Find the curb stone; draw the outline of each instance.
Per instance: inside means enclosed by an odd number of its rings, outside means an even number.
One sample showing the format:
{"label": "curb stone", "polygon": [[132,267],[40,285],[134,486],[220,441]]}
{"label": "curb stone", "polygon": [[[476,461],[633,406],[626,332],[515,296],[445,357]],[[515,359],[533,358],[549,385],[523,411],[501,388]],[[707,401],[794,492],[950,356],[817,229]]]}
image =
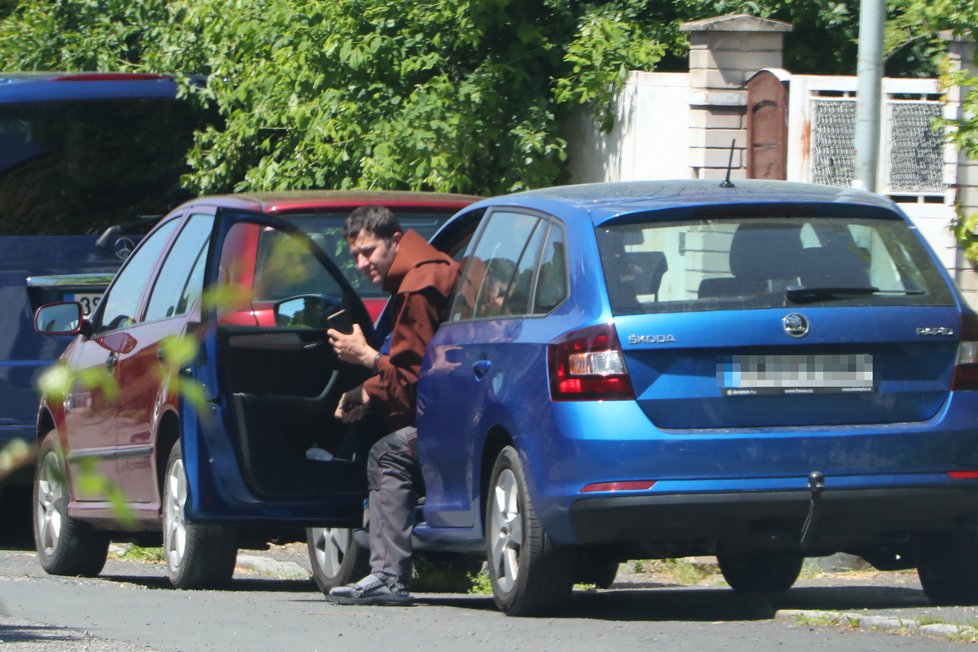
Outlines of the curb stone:
{"label": "curb stone", "polygon": [[259,574],[284,579],[308,579],[312,576],[309,571],[298,563],[286,561],[280,561],[256,555],[239,554],[236,561],[236,568],[250,570]]}
{"label": "curb stone", "polygon": [[940,623],[921,625],[917,619],[909,618],[905,619],[879,616],[875,616],[846,612],[807,610],[779,610],[775,615],[775,620],[796,623],[800,619],[808,619],[819,625],[840,625],[855,629],[871,631],[884,631],[907,635],[921,635],[931,638],[962,641],[978,641],[978,630],[970,626]]}
{"label": "curb stone", "polygon": [[[266,556],[238,553],[236,560],[235,569],[240,569],[271,577],[288,580],[303,580],[312,578],[312,572],[302,565],[292,561],[279,560]],[[109,548],[109,552],[119,558],[123,557],[132,546],[129,544],[112,542]]]}

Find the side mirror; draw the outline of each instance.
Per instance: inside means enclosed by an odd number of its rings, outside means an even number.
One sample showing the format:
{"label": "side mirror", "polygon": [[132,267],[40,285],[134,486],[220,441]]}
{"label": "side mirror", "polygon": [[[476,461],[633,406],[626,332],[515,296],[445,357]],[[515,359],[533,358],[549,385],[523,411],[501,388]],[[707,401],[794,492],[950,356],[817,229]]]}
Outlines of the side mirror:
{"label": "side mirror", "polygon": [[77,302],[59,302],[42,306],[35,312],[34,325],[35,329],[38,333],[46,335],[74,335],[82,332],[84,322],[82,305]]}
{"label": "side mirror", "polygon": [[338,303],[323,295],[309,294],[290,297],[274,303],[274,312],[276,325],[280,327],[297,328],[325,328],[327,316],[338,307]]}

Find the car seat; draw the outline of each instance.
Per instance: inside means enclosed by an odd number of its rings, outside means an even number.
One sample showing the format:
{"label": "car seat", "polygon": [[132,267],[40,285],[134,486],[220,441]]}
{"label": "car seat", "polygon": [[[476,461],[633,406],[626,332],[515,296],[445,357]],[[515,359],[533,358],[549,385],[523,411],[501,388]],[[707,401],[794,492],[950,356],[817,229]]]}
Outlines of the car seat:
{"label": "car seat", "polygon": [[800,234],[800,227],[793,225],[757,223],[747,223],[739,226],[732,238],[729,254],[729,265],[732,276],[703,279],[698,286],[698,298],[716,298],[742,296],[770,292],[774,281],[785,285],[798,278],[801,254],[803,250]]}

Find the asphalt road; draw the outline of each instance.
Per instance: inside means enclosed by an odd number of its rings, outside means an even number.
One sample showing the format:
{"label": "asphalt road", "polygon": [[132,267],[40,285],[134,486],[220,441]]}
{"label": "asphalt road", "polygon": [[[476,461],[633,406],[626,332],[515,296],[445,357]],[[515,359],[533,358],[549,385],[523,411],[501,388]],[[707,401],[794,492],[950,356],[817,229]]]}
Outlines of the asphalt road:
{"label": "asphalt road", "polygon": [[[806,574],[793,590],[779,595],[747,596],[736,594],[714,579],[692,586],[678,586],[673,580],[623,567],[620,581],[608,591],[576,592],[567,612],[555,618],[521,619],[503,617],[485,595],[417,594],[417,605],[408,608],[344,607],[327,603],[301,571],[302,547],[292,546],[261,553],[243,552],[230,590],[187,592],[170,589],[158,564],[111,559],[99,579],[52,577],[41,571],[28,538],[5,527],[0,539],[0,623],[0,649],[13,651],[250,650],[460,650],[558,650],[633,649],[782,651],[786,649],[825,650],[960,650],[967,625],[978,621],[974,608],[937,609],[929,606],[912,573],[856,573]],[[903,619],[901,629],[891,630],[885,623]]]}

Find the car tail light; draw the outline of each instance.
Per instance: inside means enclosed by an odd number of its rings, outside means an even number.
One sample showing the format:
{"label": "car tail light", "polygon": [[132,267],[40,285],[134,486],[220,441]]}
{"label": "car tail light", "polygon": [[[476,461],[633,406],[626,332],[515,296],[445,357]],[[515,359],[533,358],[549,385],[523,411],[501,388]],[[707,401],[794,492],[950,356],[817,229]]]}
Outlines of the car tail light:
{"label": "car tail light", "polygon": [[961,480],[969,480],[978,479],[978,470],[964,470],[960,471],[950,471],[946,474],[952,479]]}
{"label": "car tail light", "polygon": [[606,324],[571,332],[548,345],[548,358],[552,401],[611,400],[634,400],[635,396],[613,325]]}
{"label": "car tail light", "polygon": [[951,386],[952,391],[963,390],[978,390],[978,314],[967,312],[962,315],[961,324],[961,336],[958,348],[956,363]]}

